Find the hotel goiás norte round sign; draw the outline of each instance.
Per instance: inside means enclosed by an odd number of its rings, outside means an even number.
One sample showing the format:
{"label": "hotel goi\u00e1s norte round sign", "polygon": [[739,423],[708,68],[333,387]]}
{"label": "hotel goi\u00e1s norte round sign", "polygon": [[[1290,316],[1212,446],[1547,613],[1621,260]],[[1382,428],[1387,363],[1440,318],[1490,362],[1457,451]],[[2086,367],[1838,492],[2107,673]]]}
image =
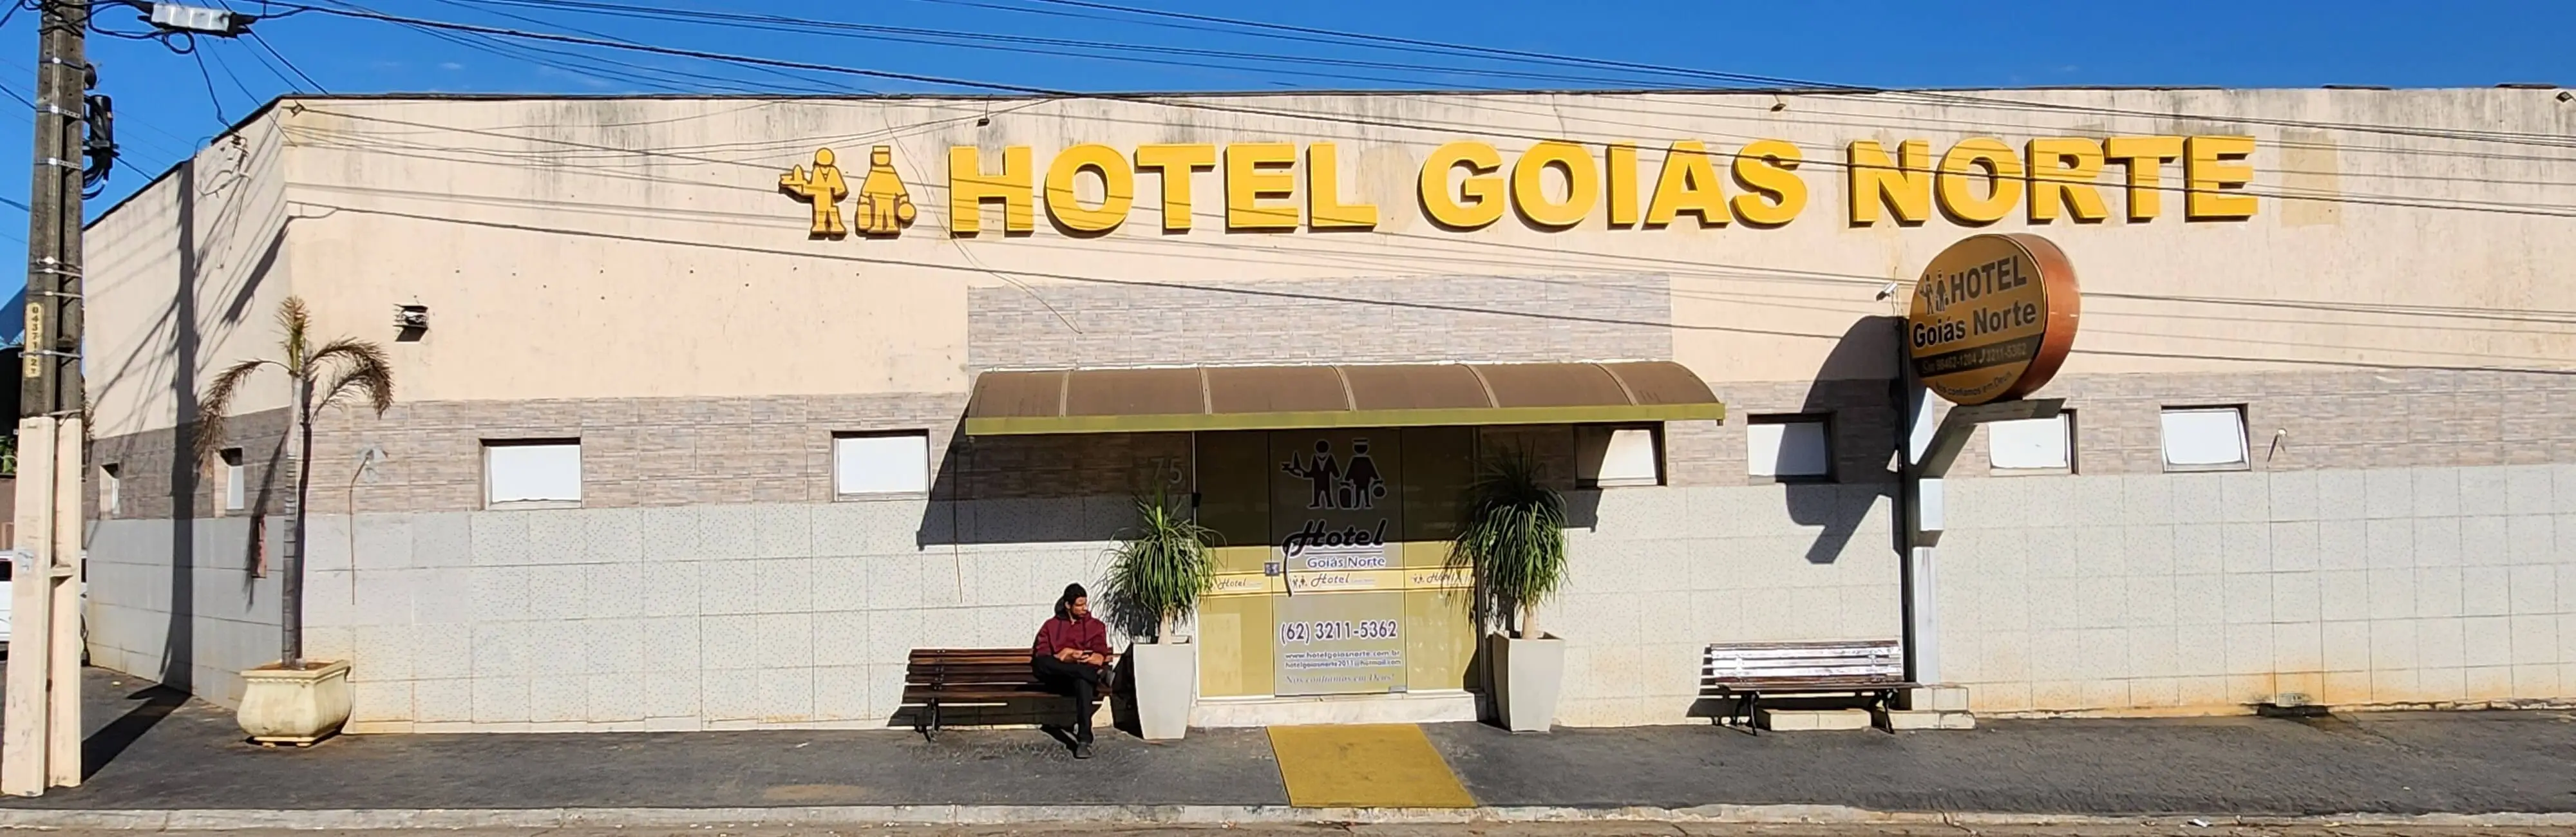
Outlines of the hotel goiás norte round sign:
{"label": "hotel goi\u00e1s norte round sign", "polygon": [[2075,338],[2080,310],[2076,275],[2062,250],[2034,233],[1978,234],[1949,246],[1927,265],[1916,286],[1906,326],[1910,359],[1917,376],[1929,390],[1958,405],[1974,405],[2021,397],[2045,385],[2062,364]]}

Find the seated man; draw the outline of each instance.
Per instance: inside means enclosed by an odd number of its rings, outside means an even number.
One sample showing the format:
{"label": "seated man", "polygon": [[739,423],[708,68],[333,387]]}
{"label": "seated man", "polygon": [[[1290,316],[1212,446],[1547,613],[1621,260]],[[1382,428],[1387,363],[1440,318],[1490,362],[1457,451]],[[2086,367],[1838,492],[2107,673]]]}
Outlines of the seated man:
{"label": "seated man", "polygon": [[1108,689],[1112,679],[1109,668],[1115,660],[1108,643],[1106,625],[1092,616],[1086,590],[1079,584],[1069,584],[1055,604],[1054,615],[1040,627],[1033,646],[1032,667],[1037,677],[1076,698],[1074,757],[1089,759],[1094,738],[1092,720],[1099,694]]}

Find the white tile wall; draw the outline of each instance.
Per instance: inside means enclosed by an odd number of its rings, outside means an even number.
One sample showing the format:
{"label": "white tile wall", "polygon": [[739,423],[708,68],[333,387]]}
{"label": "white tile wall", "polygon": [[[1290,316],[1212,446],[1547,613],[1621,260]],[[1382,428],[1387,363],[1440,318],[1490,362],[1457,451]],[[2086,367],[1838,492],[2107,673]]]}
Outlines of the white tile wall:
{"label": "white tile wall", "polygon": [[[317,519],[313,532],[356,547],[315,544],[309,645],[357,659],[362,719],[443,729],[614,728],[684,729],[886,721],[895,714],[905,651],[918,646],[1018,644],[1063,582],[1096,580],[1107,544],[1014,535],[1112,530],[1127,511],[1119,499],[975,502],[934,514],[925,501],[362,516]],[[1952,481],[1952,527],[1940,546],[1944,669],[1983,711],[2130,709],[2238,704],[2292,692],[2339,704],[2560,700],[2576,692],[2576,466],[2371,471],[2040,477]],[[1600,494],[1599,527],[1571,532],[1573,575],[1541,619],[1570,642],[1563,724],[1684,722],[1695,705],[1697,649],[1711,641],[1895,637],[1901,632],[1897,559],[1888,547],[1890,501],[1873,486],[1625,487]],[[170,608],[167,522],[107,521],[93,547],[94,641],[102,659],[149,674],[161,669]],[[239,535],[202,520],[194,540],[234,556],[204,555],[187,576],[199,615],[191,669],[203,684],[274,656],[275,596],[243,589]]]}
{"label": "white tile wall", "polygon": [[[1944,672],[1971,686],[1972,704],[1983,711],[2135,710],[2179,705],[2218,708],[2294,693],[2332,704],[2481,704],[2576,697],[2576,571],[2576,515],[2576,465],[1958,480],[1949,486],[1952,526],[1940,548]],[[2074,499],[2064,515],[2028,515],[2009,511],[2043,490]],[[2117,514],[2084,506],[2118,501]],[[2041,548],[2070,537],[2073,549]],[[2121,644],[2103,637],[2113,630],[2126,632]]]}

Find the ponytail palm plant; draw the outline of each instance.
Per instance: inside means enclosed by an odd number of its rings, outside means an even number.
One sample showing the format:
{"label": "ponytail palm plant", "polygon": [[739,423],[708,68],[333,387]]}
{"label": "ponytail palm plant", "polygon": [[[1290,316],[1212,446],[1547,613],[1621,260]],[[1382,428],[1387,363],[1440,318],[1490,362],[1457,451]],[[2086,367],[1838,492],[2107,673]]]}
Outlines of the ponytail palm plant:
{"label": "ponytail palm plant", "polygon": [[1487,459],[1468,489],[1464,519],[1447,558],[1448,569],[1472,574],[1471,615],[1478,623],[1525,638],[1538,638],[1534,614],[1541,603],[1561,586],[1567,569],[1567,548],[1564,533],[1566,514],[1563,497],[1544,483],[1541,465],[1526,451],[1512,450]]}
{"label": "ponytail palm plant", "polygon": [[278,309],[283,359],[254,359],[239,361],[219,374],[198,400],[198,429],[193,452],[198,462],[208,462],[225,447],[225,425],[230,408],[241,387],[258,371],[272,367],[284,373],[289,384],[290,425],[294,490],[287,495],[289,526],[281,563],[281,669],[303,670],[303,569],[307,498],[312,461],[312,422],[322,409],[360,399],[380,417],[393,403],[394,382],[387,353],[377,343],[342,337],[316,347],[310,335],[310,312],[300,297],[289,296]]}
{"label": "ponytail palm plant", "polygon": [[1104,609],[1121,630],[1134,637],[1152,637],[1158,643],[1172,635],[1178,622],[1190,615],[1212,584],[1215,565],[1210,545],[1217,535],[1176,509],[1165,491],[1135,498],[1136,526],[1114,549],[1104,592]]}

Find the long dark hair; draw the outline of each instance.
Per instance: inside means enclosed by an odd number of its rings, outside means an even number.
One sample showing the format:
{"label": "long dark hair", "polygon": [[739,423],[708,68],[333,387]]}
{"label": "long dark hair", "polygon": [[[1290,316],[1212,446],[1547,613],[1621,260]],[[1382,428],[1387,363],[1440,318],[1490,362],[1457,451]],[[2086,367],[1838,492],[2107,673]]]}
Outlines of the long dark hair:
{"label": "long dark hair", "polygon": [[1087,598],[1088,594],[1084,587],[1078,583],[1072,583],[1067,585],[1054,605],[1054,614],[1057,619],[1072,620],[1071,610],[1073,602],[1077,599]]}

